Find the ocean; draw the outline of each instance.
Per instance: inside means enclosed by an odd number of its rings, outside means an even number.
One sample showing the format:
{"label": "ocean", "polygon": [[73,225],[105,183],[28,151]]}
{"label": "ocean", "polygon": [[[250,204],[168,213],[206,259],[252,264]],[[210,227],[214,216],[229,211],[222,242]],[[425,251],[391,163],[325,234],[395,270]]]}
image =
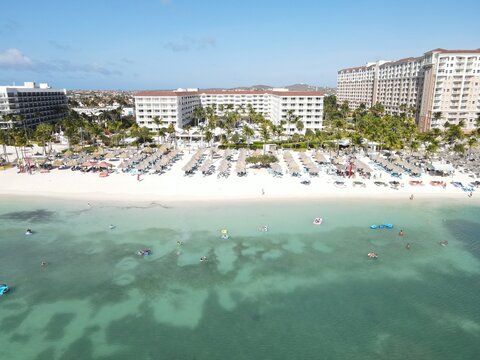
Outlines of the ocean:
{"label": "ocean", "polygon": [[[479,359],[480,352],[480,206],[465,201],[377,200],[278,202],[147,203],[97,202],[15,198],[0,199],[0,282],[9,284],[12,290],[0,298],[0,358],[12,360],[93,359],[99,360],[146,359],[400,359]],[[369,229],[370,224],[393,223],[394,229]],[[151,249],[152,255],[143,257],[135,254],[141,249]],[[318,226],[312,224],[314,217],[323,217],[323,223]],[[372,251],[378,254],[378,260],[368,259],[367,254]],[[222,229],[228,230],[229,239],[221,239]],[[35,234],[24,235],[29,227]]]}

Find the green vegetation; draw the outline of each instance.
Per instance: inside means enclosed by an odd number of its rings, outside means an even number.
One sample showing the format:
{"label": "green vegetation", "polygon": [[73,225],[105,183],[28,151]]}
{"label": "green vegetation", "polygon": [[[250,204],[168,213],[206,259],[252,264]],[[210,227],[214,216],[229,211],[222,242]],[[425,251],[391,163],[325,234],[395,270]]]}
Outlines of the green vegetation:
{"label": "green vegetation", "polygon": [[274,163],[278,161],[277,157],[273,155],[265,154],[266,155],[251,156],[246,158],[246,163],[255,164],[262,167],[268,167],[273,163]]}
{"label": "green vegetation", "polygon": [[[220,141],[222,148],[239,148],[262,149],[266,143],[276,144],[280,148],[304,149],[321,148],[331,151],[339,151],[341,141],[348,140],[352,152],[365,148],[368,142],[375,142],[379,149],[415,151],[423,147],[429,155],[434,155],[443,145],[460,154],[478,146],[480,134],[480,115],[476,120],[476,129],[470,133],[463,132],[464,123],[452,124],[446,123],[445,130],[433,129],[428,132],[419,132],[415,123],[415,109],[402,104],[400,115],[387,115],[382,104],[376,104],[369,109],[362,105],[357,110],[351,110],[347,102],[338,105],[336,96],[325,96],[324,101],[324,126],[322,130],[307,129],[303,134],[304,125],[292,111],[287,112],[280,124],[274,124],[250,106],[237,108],[232,104],[195,108],[192,115],[193,125],[197,125],[206,145],[210,145],[215,141]],[[56,124],[40,124],[36,128],[26,127],[22,117],[17,115],[4,115],[1,120],[10,124],[9,128],[0,129],[0,143],[4,145],[2,157],[7,158],[6,145],[13,145],[18,155],[34,141],[44,148],[45,153],[51,143],[57,140],[56,134],[60,133],[67,137],[70,145],[96,147],[100,145],[117,146],[124,144],[125,138],[134,138],[136,145],[151,142],[154,138],[160,143],[177,143],[177,131],[171,122],[166,128],[161,118],[156,116],[152,119],[155,126],[153,133],[137,124],[133,116],[121,116],[121,107],[108,111],[103,111],[97,116],[89,116],[61,108],[57,110],[66,116]],[[185,129],[191,143],[192,129],[188,125]],[[437,120],[442,118],[442,113],[437,112],[432,115]],[[218,136],[218,128],[222,130],[222,135]]]}

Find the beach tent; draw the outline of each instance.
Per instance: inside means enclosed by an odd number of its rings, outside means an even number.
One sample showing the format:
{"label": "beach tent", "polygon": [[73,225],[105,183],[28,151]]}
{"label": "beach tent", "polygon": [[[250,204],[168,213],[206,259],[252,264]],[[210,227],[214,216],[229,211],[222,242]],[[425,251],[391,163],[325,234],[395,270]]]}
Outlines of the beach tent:
{"label": "beach tent", "polygon": [[428,165],[428,169],[432,170],[436,172],[449,173],[453,173],[455,170],[453,166],[454,165],[449,164],[439,163],[433,163],[433,162]]}

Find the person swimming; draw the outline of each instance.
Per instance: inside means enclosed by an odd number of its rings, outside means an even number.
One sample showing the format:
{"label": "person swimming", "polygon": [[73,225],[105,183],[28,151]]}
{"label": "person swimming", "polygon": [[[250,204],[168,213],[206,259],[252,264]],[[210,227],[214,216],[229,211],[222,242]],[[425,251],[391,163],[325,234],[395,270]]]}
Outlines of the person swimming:
{"label": "person swimming", "polygon": [[399,236],[403,237],[401,236],[404,236],[404,231],[402,230],[400,230],[399,235]]}
{"label": "person swimming", "polygon": [[114,229],[117,227],[115,225],[111,224],[110,226],[109,224],[109,229]]}
{"label": "person swimming", "polygon": [[207,261],[207,257],[206,256],[202,256],[200,259],[201,262]]}
{"label": "person swimming", "polygon": [[33,234],[33,231],[31,229],[27,229],[25,233],[25,235],[29,235]]}
{"label": "person swimming", "polygon": [[410,243],[407,243],[405,247],[407,250],[410,250],[411,246]]}
{"label": "person swimming", "polygon": [[45,261],[41,261],[41,265],[40,263],[41,267],[43,267],[47,266],[47,263]]}

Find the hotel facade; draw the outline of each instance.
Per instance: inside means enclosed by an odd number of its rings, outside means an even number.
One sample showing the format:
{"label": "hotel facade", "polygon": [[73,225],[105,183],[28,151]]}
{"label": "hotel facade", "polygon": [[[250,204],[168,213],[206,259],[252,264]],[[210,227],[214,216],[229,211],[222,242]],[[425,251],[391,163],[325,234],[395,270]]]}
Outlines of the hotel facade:
{"label": "hotel facade", "polygon": [[23,86],[0,86],[0,128],[6,128],[14,126],[14,122],[5,120],[4,115],[16,115],[21,116],[22,122],[27,126],[36,125],[43,122],[55,122],[63,118],[65,113],[60,110],[68,105],[68,101],[65,89],[54,89],[44,83],[36,84],[33,82],[25,82]]}
{"label": "hotel facade", "polygon": [[[388,114],[399,114],[403,104],[415,109],[415,115],[420,131],[428,131],[434,128],[443,129],[447,121],[451,124],[457,124],[462,120],[465,124],[465,130],[471,130],[475,128],[475,120],[480,114],[480,49],[472,50],[454,50],[436,49],[425,53],[423,56],[406,58],[396,61],[381,61],[369,63],[365,66],[343,69],[338,72],[337,79],[337,99],[339,103],[347,101],[350,107],[355,109],[363,103],[368,107],[380,102]],[[434,117],[435,112],[441,114],[440,118]]]}
{"label": "hotel facade", "polygon": [[[179,129],[192,122],[192,113],[197,106],[207,107],[215,104],[217,114],[222,116],[222,106],[232,105],[234,110],[247,113],[250,106],[257,112],[262,114],[266,119],[270,120],[276,125],[287,118],[290,110],[304,126],[303,133],[308,129],[314,130],[322,128],[323,112],[323,102],[324,94],[317,91],[289,91],[285,89],[261,90],[213,90],[180,89],[173,91],[148,91],[137,93],[135,97],[136,117],[137,123],[154,131],[156,127],[153,119],[158,116],[166,127],[171,123]],[[296,124],[284,124],[284,130],[290,133],[296,131]]]}

